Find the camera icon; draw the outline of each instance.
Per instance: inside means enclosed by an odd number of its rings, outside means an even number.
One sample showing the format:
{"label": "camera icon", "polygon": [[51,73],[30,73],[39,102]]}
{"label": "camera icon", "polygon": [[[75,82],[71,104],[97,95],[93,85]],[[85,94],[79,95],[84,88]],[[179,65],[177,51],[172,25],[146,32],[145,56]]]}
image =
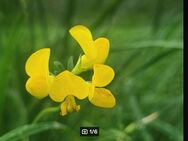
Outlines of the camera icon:
{"label": "camera icon", "polygon": [[81,132],[82,135],[87,135],[88,133],[88,129],[82,129]]}

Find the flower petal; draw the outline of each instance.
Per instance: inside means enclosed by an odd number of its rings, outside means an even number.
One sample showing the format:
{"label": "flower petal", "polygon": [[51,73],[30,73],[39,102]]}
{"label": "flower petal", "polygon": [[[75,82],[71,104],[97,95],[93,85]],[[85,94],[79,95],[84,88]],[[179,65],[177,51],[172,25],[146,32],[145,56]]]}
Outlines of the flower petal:
{"label": "flower petal", "polygon": [[95,48],[97,48],[97,57],[95,63],[96,64],[103,64],[108,56],[109,52],[109,46],[110,48],[109,40],[106,38],[99,38],[95,40]]}
{"label": "flower petal", "polygon": [[88,99],[91,100],[93,98],[95,87],[93,84],[88,82],[87,85],[88,83],[89,90]]}
{"label": "flower petal", "polygon": [[93,97],[90,101],[91,103],[99,107],[108,108],[114,107],[116,103],[115,97],[114,97],[110,91],[104,88],[95,88]]}
{"label": "flower petal", "polygon": [[93,59],[88,58],[86,55],[82,55],[81,58],[81,67],[86,70],[88,69],[92,69],[94,64],[95,64],[95,60]]}
{"label": "flower petal", "polygon": [[72,95],[78,98],[79,99],[83,99],[87,97],[89,89],[87,83],[80,77],[75,75],[68,71],[64,71],[55,77],[49,94],[52,99],[57,102],[60,102],[64,100],[66,96],[71,95]]}
{"label": "flower petal", "polygon": [[82,25],[79,25],[72,27],[69,31],[72,36],[79,44],[83,50],[87,57],[88,56],[90,58],[96,58],[96,55],[97,51],[94,47],[94,43],[91,32],[90,31],[88,28]]}
{"label": "flower petal", "polygon": [[68,105],[67,101],[66,101],[62,102],[62,103],[60,107],[61,111],[61,115],[63,116],[67,115],[67,103]]}
{"label": "flower petal", "polygon": [[49,87],[48,80],[47,81],[46,77],[40,76],[35,76],[30,78],[29,78],[27,82],[26,83],[26,90],[32,95],[40,99],[46,97],[48,95],[49,91]]}
{"label": "flower petal", "polygon": [[94,67],[94,74],[92,78],[92,82],[95,86],[99,87],[103,87],[109,84],[113,79],[115,74],[113,69],[110,67],[106,65],[100,64],[95,64]]}
{"label": "flower petal", "polygon": [[49,68],[48,63],[49,65],[50,49],[48,48],[43,48],[45,49],[41,49],[31,55],[28,59],[25,66],[26,73],[30,76],[42,75],[44,76],[45,74],[45,76],[49,74]]}
{"label": "flower petal", "polygon": [[80,105],[77,105],[73,96],[67,96],[65,100],[62,102],[61,107],[61,115],[64,116],[68,114],[69,113],[73,112],[74,111],[78,112],[80,109]]}

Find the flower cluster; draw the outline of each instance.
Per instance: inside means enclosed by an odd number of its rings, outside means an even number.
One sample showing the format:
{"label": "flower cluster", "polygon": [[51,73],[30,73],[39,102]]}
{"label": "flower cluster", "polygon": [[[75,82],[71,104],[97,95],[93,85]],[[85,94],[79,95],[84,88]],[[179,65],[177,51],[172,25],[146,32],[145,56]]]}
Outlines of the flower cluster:
{"label": "flower cluster", "polygon": [[[78,60],[75,66],[72,71],[65,70],[56,75],[56,76],[50,72],[49,67],[50,52],[50,48],[44,48],[37,51],[30,56],[27,61],[25,67],[26,72],[29,77],[26,83],[26,89],[31,95],[41,99],[48,96],[55,102],[61,102],[61,114],[62,116],[73,111],[77,111],[80,109],[80,105],[76,105],[75,98],[82,100],[87,98],[93,104],[99,107],[108,108],[115,106],[115,99],[110,90],[103,88],[109,84],[113,79],[115,74],[113,69],[110,66],[104,65],[104,63],[109,53],[109,40],[106,38],[100,38],[93,40],[92,34],[88,28],[82,25],[77,25],[70,29],[69,31],[73,38],[78,42],[84,53]],[[78,75],[82,72],[93,69],[93,75],[90,82],[85,80]]]}

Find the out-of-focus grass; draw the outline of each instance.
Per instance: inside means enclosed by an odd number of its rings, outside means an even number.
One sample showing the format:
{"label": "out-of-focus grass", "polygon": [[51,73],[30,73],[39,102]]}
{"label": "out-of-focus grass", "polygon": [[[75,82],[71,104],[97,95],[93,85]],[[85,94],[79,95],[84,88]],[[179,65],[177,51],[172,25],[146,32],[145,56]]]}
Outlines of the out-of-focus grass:
{"label": "out-of-focus grass", "polygon": [[[80,54],[81,50],[78,45],[71,37],[68,32],[69,28],[77,24],[83,24],[91,28],[95,38],[99,36],[105,36],[109,38],[111,45],[110,54],[106,63],[114,68],[116,72],[116,76],[114,80],[108,87],[111,89],[117,100],[117,105],[112,109],[104,109],[98,108],[85,101],[78,101],[81,105],[80,112],[61,117],[58,113],[54,113],[43,118],[42,121],[49,122],[56,121],[65,125],[71,129],[63,130],[52,130],[45,131],[39,134],[31,129],[28,130],[33,135],[28,139],[33,140],[59,140],[80,140],[119,141],[123,140],[132,141],[152,141],[156,140],[165,141],[179,141],[183,140],[183,133],[182,129],[183,117],[183,112],[182,108],[183,102],[183,63],[182,58],[183,54],[182,27],[183,29],[182,16],[182,1],[174,0],[143,0],[142,2],[138,0],[93,0],[89,1],[85,0],[66,0],[62,1],[58,0],[51,1],[37,0],[12,0],[11,2],[6,0],[0,0],[0,91],[0,136],[2,136],[10,130],[30,124],[34,117],[43,109],[52,106],[59,105],[54,103],[48,98],[42,100],[38,100],[28,94],[25,89],[25,82],[27,79],[24,68],[25,62],[28,56],[33,52],[42,47],[50,47],[52,51],[50,66],[51,72],[57,72],[65,68],[70,69],[69,62],[76,61]],[[79,136],[79,126],[100,126],[100,136],[93,138],[84,138]],[[135,126],[131,132],[127,132],[127,128],[155,112],[159,114],[155,120]],[[58,67],[58,63],[53,61],[60,61],[63,65]]]}

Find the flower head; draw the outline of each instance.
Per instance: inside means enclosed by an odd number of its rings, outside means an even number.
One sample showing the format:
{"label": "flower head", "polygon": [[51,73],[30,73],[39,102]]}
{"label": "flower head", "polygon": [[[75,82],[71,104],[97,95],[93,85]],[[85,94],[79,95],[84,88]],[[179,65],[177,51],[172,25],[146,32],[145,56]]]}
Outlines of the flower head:
{"label": "flower head", "polygon": [[99,64],[95,64],[94,67],[94,73],[92,77],[92,82],[90,84],[90,88],[89,99],[91,103],[97,106],[105,108],[110,108],[114,106],[115,106],[115,99],[110,90],[103,88],[101,88],[109,84],[113,79],[115,74],[112,68],[106,65]]}
{"label": "flower head", "polygon": [[86,70],[88,69],[92,69],[94,64],[103,64],[105,61],[108,55],[109,51],[109,40],[106,38],[102,37],[95,40],[94,41],[91,33],[90,30],[86,27],[82,25],[79,25],[72,27],[69,31],[73,38],[78,42],[84,53],[83,57],[82,55],[79,61],[80,65],[80,69]]}
{"label": "flower head", "polygon": [[54,100],[56,102],[60,102],[64,101],[65,97],[69,96],[70,95],[77,97],[79,99],[83,99],[87,97],[88,95],[88,86],[86,82],[80,77],[75,75],[67,70],[66,70],[62,72],[56,76],[54,75],[50,75],[49,68],[48,63],[49,65],[50,49],[48,48],[44,48],[32,54],[27,61],[25,67],[27,74],[31,77],[27,80],[26,85],[26,90],[32,95],[38,98],[43,98],[49,95],[53,101]]}
{"label": "flower head", "polygon": [[[49,95],[52,100],[56,102],[63,102],[60,106],[61,111],[61,115],[63,116],[71,112],[80,110],[80,105],[76,105],[75,98],[82,100],[88,97],[89,101],[93,104],[97,106],[105,108],[109,108],[113,107],[116,103],[116,101],[110,90],[103,88],[109,84],[113,79],[115,74],[113,69],[109,66],[103,64],[108,56],[109,50],[109,42],[107,38],[101,37],[94,40],[90,31],[87,27],[81,25],[77,25],[70,29],[70,33],[73,37],[80,45],[84,53],[78,60],[76,65],[71,72],[67,70],[61,72],[55,76],[49,71],[49,67],[50,49],[48,48],[44,48],[37,51],[30,56],[27,61],[25,67],[26,72],[30,78],[26,81],[26,90],[32,95],[38,98],[43,98]],[[76,76],[84,71],[88,70],[93,68],[94,72],[92,78],[92,82],[87,82],[79,76]]]}

